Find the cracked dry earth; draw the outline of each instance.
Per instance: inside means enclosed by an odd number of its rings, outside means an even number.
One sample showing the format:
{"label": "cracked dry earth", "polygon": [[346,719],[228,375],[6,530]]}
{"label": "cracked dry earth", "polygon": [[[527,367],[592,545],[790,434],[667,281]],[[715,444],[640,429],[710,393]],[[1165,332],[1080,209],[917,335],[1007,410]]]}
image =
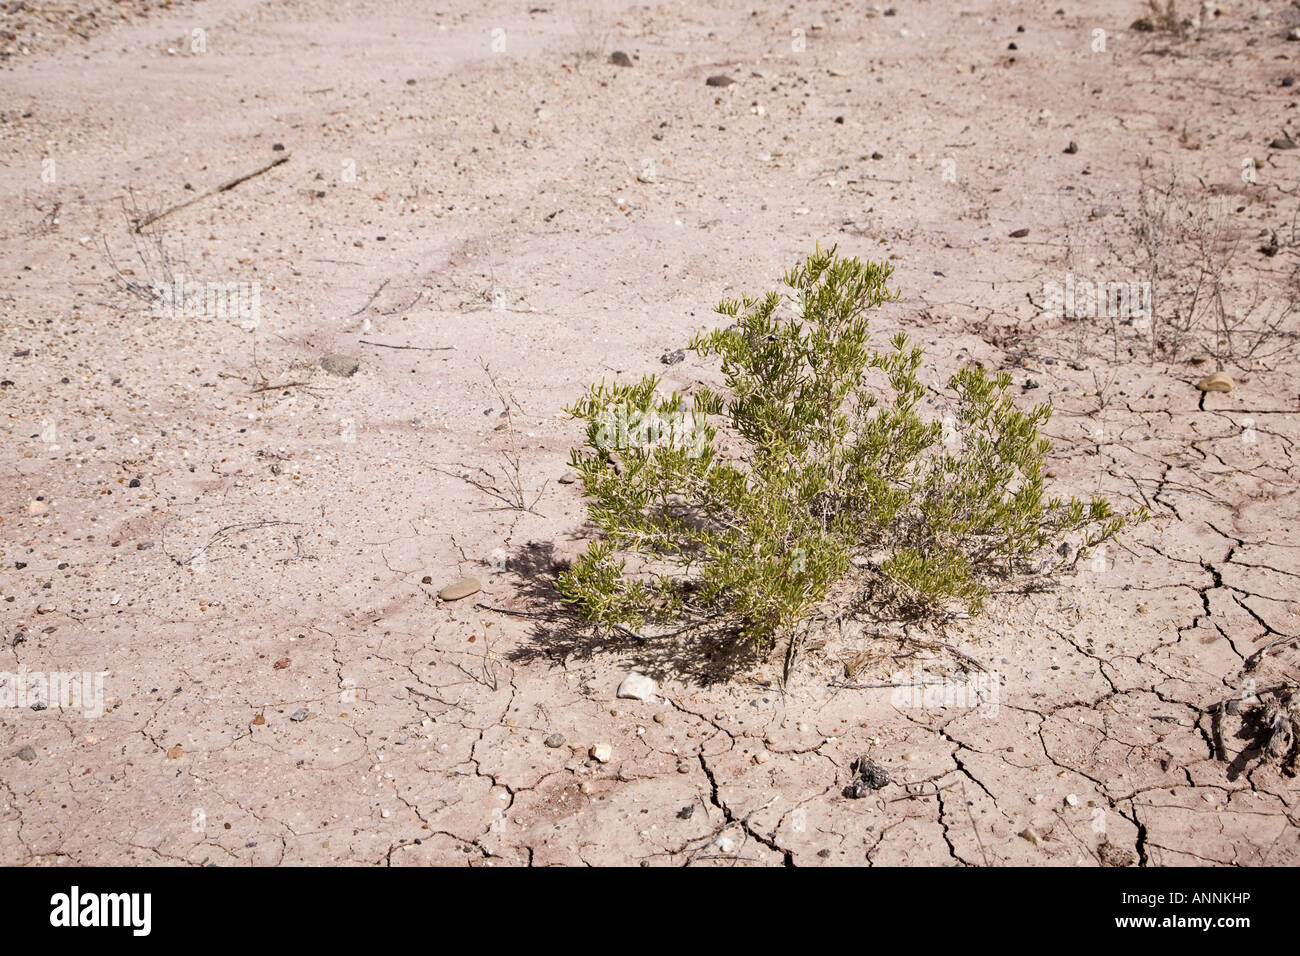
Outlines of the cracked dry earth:
{"label": "cracked dry earth", "polygon": [[[52,37],[3,63],[0,536],[4,672],[104,672],[105,714],[57,706],[0,710],[0,861],[11,864],[690,864],[1251,865],[1300,863],[1297,781],[1242,733],[1244,698],[1298,681],[1297,362],[1292,355],[1226,368],[1235,390],[1202,395],[1195,386],[1210,366],[1154,359],[1130,327],[1046,317],[1033,304],[1068,268],[1126,282],[1137,266],[1124,245],[1143,168],[1167,168],[1230,206],[1247,274],[1275,296],[1295,247],[1260,256],[1255,235],[1290,228],[1300,154],[1267,145],[1295,120],[1296,12],[1286,3],[1233,3],[1181,40],[1131,29],[1139,3],[912,2],[781,5],[448,3],[202,0],[79,36]],[[1153,519],[1046,591],[998,595],[982,615],[923,632],[861,625],[813,638],[784,689],[778,660],[728,662],[664,641],[603,641],[556,620],[547,581],[587,537],[578,486],[560,481],[580,432],[561,412],[594,379],[659,372],[680,391],[718,378],[712,365],[659,360],[710,323],[717,299],[766,289],[817,242],[893,263],[904,299],[881,310],[876,331],[906,330],[924,344],[932,382],[971,359],[1012,371],[1024,402],[1051,399],[1056,487],[1150,508]],[[217,315],[159,318],[123,282],[150,282],[160,248],[199,282],[259,282],[259,322]],[[514,433],[534,512],[511,509],[493,494]],[[851,763],[866,754],[890,783],[850,800]],[[657,701],[617,700],[615,688],[634,669],[659,681]],[[200,197],[133,240],[126,217]],[[448,603],[436,591],[467,574],[483,581],[481,593]],[[207,191],[286,155],[288,161],[223,192]],[[947,687],[859,689],[922,676]],[[508,419],[482,363],[519,407]],[[1242,182],[1242,156],[1258,158],[1257,182]]]}

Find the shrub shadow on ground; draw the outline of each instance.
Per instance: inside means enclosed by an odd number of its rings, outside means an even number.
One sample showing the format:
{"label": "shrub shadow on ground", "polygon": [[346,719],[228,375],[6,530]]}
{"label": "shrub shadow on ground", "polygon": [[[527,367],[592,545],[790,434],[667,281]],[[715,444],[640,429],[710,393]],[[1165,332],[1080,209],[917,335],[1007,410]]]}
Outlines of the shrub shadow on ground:
{"label": "shrub shadow on ground", "polygon": [[543,660],[564,667],[571,661],[593,660],[605,654],[619,664],[660,680],[671,678],[702,686],[725,682],[764,659],[741,631],[704,622],[663,627],[647,627],[643,636],[620,630],[602,629],[581,620],[555,589],[556,577],[568,564],[556,555],[552,541],[530,541],[508,559],[506,569],[518,582],[517,594],[524,608],[507,612],[532,620],[532,625],[523,643],[506,655],[511,662],[523,664]]}

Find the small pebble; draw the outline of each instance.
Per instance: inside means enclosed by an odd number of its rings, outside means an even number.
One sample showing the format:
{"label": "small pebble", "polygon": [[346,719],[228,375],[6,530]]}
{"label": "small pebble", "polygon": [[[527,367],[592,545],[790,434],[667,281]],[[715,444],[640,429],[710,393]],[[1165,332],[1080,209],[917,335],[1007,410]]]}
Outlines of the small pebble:
{"label": "small pebble", "polygon": [[1197,387],[1203,392],[1231,392],[1235,386],[1232,378],[1222,371],[1217,371],[1212,374],[1203,378],[1198,382]]}
{"label": "small pebble", "polygon": [[656,700],[657,688],[655,681],[651,678],[635,672],[628,674],[620,684],[616,692],[618,698],[652,702]]}
{"label": "small pebble", "polygon": [[462,599],[480,591],[482,587],[481,583],[474,577],[466,577],[442,588],[437,596],[444,601],[452,601]]}
{"label": "small pebble", "polygon": [[320,367],[330,374],[340,377],[351,377],[359,370],[359,360],[351,356],[339,355],[328,355],[319,360]]}

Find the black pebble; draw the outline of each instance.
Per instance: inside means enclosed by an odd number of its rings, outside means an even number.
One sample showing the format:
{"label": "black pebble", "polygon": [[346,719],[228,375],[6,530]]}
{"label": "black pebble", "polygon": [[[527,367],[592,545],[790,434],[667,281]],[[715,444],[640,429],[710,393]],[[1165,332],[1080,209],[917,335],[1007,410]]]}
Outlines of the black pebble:
{"label": "black pebble", "polygon": [[662,356],[660,360],[662,364],[669,365],[673,365],[682,362],[685,358],[685,352],[681,349],[678,349],[665,352]]}
{"label": "black pebble", "polygon": [[887,770],[869,759],[866,755],[861,755],[851,764],[851,770],[855,776],[850,785],[843,790],[843,795],[851,799],[858,799],[864,796],[869,792],[883,788],[891,781]]}

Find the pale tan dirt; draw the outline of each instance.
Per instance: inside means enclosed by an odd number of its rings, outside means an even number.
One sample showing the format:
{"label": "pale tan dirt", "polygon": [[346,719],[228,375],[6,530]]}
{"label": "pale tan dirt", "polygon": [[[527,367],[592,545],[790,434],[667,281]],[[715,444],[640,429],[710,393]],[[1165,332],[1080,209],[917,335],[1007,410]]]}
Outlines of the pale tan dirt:
{"label": "pale tan dirt", "polygon": [[[107,671],[103,717],[60,708],[0,710],[0,863],[719,864],[1298,864],[1297,782],[1214,721],[1209,707],[1298,677],[1297,364],[1293,357],[1228,370],[1238,387],[1200,399],[1201,365],[1160,363],[1104,321],[1050,320],[1032,304],[1068,269],[1127,281],[1134,263],[1120,252],[1145,160],[1231,199],[1247,265],[1274,296],[1296,249],[1258,255],[1261,229],[1291,235],[1299,154],[1266,146],[1295,122],[1293,10],[1284,2],[1230,4],[1186,42],[1129,30],[1139,3],[898,2],[896,17],[864,3],[788,7],[743,3],[590,6],[450,3],[203,0],[80,36],[52,37],[3,64],[0,243],[4,434],[0,504],[0,670]],[[817,242],[895,263],[904,300],[881,311],[879,331],[906,330],[925,344],[933,382],[970,358],[1013,371],[1026,402],[1051,398],[1059,489],[1149,505],[1155,518],[1046,593],[999,595],[980,616],[934,632],[995,674],[985,703],[845,688],[841,660],[865,648],[902,653],[899,642],[855,627],[814,640],[784,692],[778,661],[744,662],[722,681],[696,648],[598,640],[548,621],[552,569],[587,538],[578,486],[558,483],[580,431],[561,410],[599,377],[663,372],[669,388],[716,380],[716,370],[693,357],[667,368],[658,359],[710,324],[719,298],[764,290]],[[250,330],[231,317],[160,318],[120,287],[105,254],[146,282],[122,209],[169,207],[287,154],[287,163],[163,218],[158,234],[196,280],[260,282],[261,322]],[[543,490],[534,514],[510,509],[477,487],[501,466],[509,432],[479,359],[517,400],[524,485]],[[870,663],[853,684],[951,667],[949,654]],[[857,801],[841,795],[862,753],[889,770],[891,784]],[[615,700],[616,685],[633,668],[659,678],[666,701]],[[484,581],[482,594],[445,604],[436,590],[465,574]],[[360,359],[354,377],[333,376],[313,363],[335,352]],[[611,762],[588,766],[588,747],[610,743]],[[1243,156],[1261,160],[1256,184],[1242,183]],[[631,69],[605,62],[616,48],[635,57]]]}

